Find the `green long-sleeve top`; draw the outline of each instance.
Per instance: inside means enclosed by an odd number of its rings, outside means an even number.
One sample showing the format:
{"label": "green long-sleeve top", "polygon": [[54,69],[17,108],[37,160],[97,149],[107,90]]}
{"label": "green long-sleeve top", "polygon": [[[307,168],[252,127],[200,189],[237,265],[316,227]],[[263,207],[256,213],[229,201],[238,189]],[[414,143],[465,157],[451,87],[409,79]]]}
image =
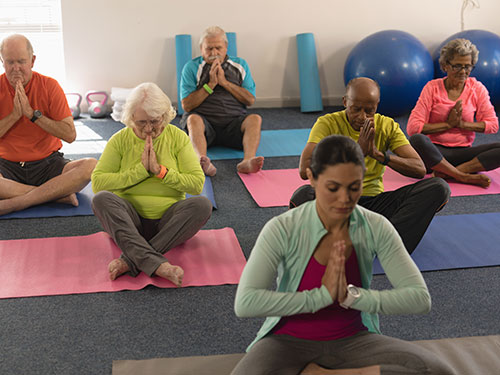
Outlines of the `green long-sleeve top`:
{"label": "green long-sleeve top", "polygon": [[[318,216],[315,199],[272,219],[265,225],[257,240],[242,274],[235,298],[235,313],[241,317],[267,317],[256,338],[247,350],[256,342],[270,332],[283,316],[315,312],[333,303],[331,296],[325,286],[305,291],[297,291],[300,282],[307,265],[321,239],[327,232]],[[431,301],[425,282],[417,267],[407,252],[400,237],[390,222],[385,217],[357,205],[349,218],[349,235],[357,255],[362,282],[361,294],[351,307],[361,311],[363,323],[371,332],[380,333],[377,313],[391,314],[424,313],[430,311]],[[372,278],[372,265],[376,255],[394,289],[380,291],[369,289]],[[275,291],[271,289],[277,275],[277,287]]]}
{"label": "green long-sleeve top", "polygon": [[145,169],[141,161],[141,157],[144,150],[145,141],[136,136],[132,129],[127,127],[114,134],[108,142],[92,174],[92,188],[95,193],[104,190],[110,191],[130,202],[142,217],[150,219],[159,219],[168,208],[175,203],[185,198],[186,193],[197,195],[202,192],[205,178],[197,156],[188,137],[184,132],[173,125],[167,125],[161,134],[153,140],[153,147],[155,151],[158,163],[166,167],[169,171],[163,179],[159,179]]}

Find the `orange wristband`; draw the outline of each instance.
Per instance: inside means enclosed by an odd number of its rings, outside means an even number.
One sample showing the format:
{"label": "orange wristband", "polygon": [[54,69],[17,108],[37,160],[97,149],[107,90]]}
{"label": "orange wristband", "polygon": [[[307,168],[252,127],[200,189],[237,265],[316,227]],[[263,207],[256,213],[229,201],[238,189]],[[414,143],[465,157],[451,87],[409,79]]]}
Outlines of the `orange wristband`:
{"label": "orange wristband", "polygon": [[158,178],[160,179],[163,179],[167,173],[168,171],[168,170],[165,166],[161,165],[160,166],[161,170],[160,171],[157,175],[154,176]]}

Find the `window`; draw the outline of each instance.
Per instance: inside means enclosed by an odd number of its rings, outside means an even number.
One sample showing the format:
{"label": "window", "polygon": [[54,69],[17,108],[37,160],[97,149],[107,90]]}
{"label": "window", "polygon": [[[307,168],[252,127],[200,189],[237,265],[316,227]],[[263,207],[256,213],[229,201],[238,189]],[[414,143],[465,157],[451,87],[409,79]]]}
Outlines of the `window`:
{"label": "window", "polygon": [[[51,76],[57,80],[64,87],[65,75],[62,32],[61,9],[61,0],[0,0],[0,40],[12,33],[24,34],[32,43],[36,60],[33,70],[45,75]],[[4,72],[3,66],[0,66],[0,73]]]}

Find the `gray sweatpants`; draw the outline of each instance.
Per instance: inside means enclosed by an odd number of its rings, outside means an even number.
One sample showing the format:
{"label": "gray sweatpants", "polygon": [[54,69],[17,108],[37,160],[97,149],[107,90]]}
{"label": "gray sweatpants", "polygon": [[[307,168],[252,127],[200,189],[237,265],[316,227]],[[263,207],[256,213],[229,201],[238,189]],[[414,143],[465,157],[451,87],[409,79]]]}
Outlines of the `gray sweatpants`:
{"label": "gray sweatpants", "polygon": [[123,253],[121,257],[127,264],[130,270],[129,274],[135,277],[142,271],[151,277],[161,264],[168,260],[162,255],[172,248],[183,243],[195,235],[208,220],[212,212],[212,205],[206,197],[201,196],[193,197],[178,202],[167,209],[160,220],[149,220],[141,218],[131,203],[108,191],[101,191],[95,195],[92,201],[92,209],[106,231],[114,240]]}
{"label": "gray sweatpants", "polygon": [[352,336],[332,341],[317,341],[301,339],[286,335],[275,335],[271,334],[258,341],[236,366],[231,375],[298,375],[306,365],[312,362],[329,369],[358,368],[376,365],[380,365],[382,374],[429,374],[450,375],[455,373],[447,364],[443,362],[432,352],[413,343],[365,331],[362,331]]}

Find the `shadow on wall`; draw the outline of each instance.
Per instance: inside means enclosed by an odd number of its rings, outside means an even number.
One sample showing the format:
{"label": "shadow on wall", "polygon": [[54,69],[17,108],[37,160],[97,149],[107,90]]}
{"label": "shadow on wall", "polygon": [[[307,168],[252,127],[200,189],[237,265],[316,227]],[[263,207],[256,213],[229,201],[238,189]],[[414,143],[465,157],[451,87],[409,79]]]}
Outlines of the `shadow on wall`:
{"label": "shadow on wall", "polygon": [[[177,89],[176,60],[175,41],[175,37],[169,37],[164,39],[164,43],[157,43],[162,45],[163,47],[155,83],[165,92],[175,106],[177,101]],[[143,82],[137,82],[137,85],[141,83]]]}
{"label": "shadow on wall", "polygon": [[291,36],[282,40],[283,45],[287,45],[286,50],[285,62],[285,67],[283,70],[283,84],[281,92],[281,98],[283,99],[285,107],[289,101],[291,105],[300,105],[300,93],[299,74],[297,52],[296,36]]}
{"label": "shadow on wall", "polygon": [[[355,47],[356,43],[353,42],[342,47],[332,48],[333,53],[325,54],[324,59],[320,59],[318,55],[318,61],[324,61],[324,64],[320,64],[319,69],[320,79],[322,87],[322,93],[332,93],[328,100],[327,104],[332,105],[342,105],[342,98],[345,92],[345,87],[343,75],[345,62],[351,50]],[[323,47],[322,51],[328,51],[328,48]],[[329,78],[331,82],[327,85]],[[325,104],[325,97],[323,97],[323,101]]]}

